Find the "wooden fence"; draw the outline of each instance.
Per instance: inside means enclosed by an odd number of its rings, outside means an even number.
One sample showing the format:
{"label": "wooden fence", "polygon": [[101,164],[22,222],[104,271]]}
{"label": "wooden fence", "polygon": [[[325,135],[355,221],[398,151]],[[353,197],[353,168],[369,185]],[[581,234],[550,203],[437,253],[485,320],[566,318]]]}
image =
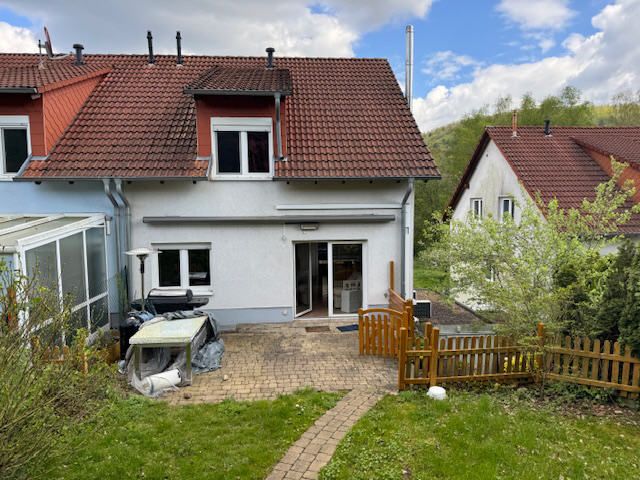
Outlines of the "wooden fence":
{"label": "wooden fence", "polygon": [[640,359],[632,355],[631,349],[627,346],[621,354],[622,347],[619,342],[592,340],[588,338],[572,338],[568,336],[557,340],[545,350],[545,368],[546,376],[550,379],[596,387],[612,389],[619,391],[621,395],[637,398],[640,391]]}
{"label": "wooden fence", "polygon": [[622,355],[620,343],[579,338],[548,339],[541,323],[538,327],[538,347],[525,347],[517,345],[507,337],[488,335],[477,335],[440,338],[439,330],[427,322],[423,338],[412,336],[404,328],[400,328],[398,360],[398,389],[402,390],[412,385],[435,385],[448,382],[525,379],[536,380],[544,377],[548,379],[616,390],[622,395],[637,398],[640,391],[640,359],[632,355],[628,346]]}
{"label": "wooden fence", "polygon": [[403,298],[395,289],[395,265],[394,261],[389,261],[389,287],[388,292],[389,308],[396,311],[401,312],[405,311],[408,307],[410,317],[413,318],[413,300]]}
{"label": "wooden fence", "polygon": [[383,308],[375,308],[366,310],[361,309],[358,311],[359,339],[359,350],[360,354],[394,357],[398,355],[400,340],[400,332],[402,328],[407,332],[414,332],[413,317],[409,317],[409,310],[399,311],[393,309]]}
{"label": "wooden fence", "polygon": [[533,363],[536,359],[535,351],[517,345],[507,337],[488,335],[481,335],[440,338],[439,329],[427,323],[425,327],[424,337],[411,339],[401,328],[400,337],[398,380],[398,389],[402,390],[411,385],[426,385],[433,386],[439,383],[484,380],[494,380],[494,381],[532,378]]}
{"label": "wooden fence", "polygon": [[388,308],[374,308],[365,310],[361,309],[358,311],[359,335],[359,348],[360,354],[394,357],[398,356],[400,341],[400,328],[407,329],[409,338],[415,337],[415,327],[413,313],[413,300],[403,298],[395,289],[395,268],[394,261],[389,262],[389,282],[388,297],[389,301]]}

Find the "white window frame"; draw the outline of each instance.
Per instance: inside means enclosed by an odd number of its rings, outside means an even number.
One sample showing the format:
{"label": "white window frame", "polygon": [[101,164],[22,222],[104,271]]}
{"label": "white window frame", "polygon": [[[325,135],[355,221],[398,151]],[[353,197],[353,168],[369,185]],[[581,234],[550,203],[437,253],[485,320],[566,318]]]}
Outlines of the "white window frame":
{"label": "white window frame", "polygon": [[[512,219],[516,218],[515,217],[515,203],[513,197],[509,196],[498,196],[499,204],[499,214],[501,222],[504,218],[505,213],[509,213]],[[509,201],[509,212],[505,211],[503,207],[504,205],[504,201]]]}
{"label": "white window frame", "polygon": [[29,117],[25,115],[0,115],[0,181],[13,179],[18,172],[6,172],[4,145],[4,137],[2,131],[5,129],[22,129],[26,128],[27,146],[27,159],[31,154],[31,139],[30,132]]}
{"label": "white window frame", "polygon": [[[62,283],[60,241],[68,237],[81,233],[83,242],[83,262],[85,286],[85,296],[86,300],[72,306],[71,313],[85,308],[87,322],[86,327],[88,331],[92,331],[91,304],[107,297],[107,328],[110,324],[109,297],[109,277],[108,252],[106,234],[106,222],[103,215],[95,215],[83,221],[51,231],[44,232],[18,241],[20,266],[21,272],[27,278],[30,274],[27,267],[26,256],[28,251],[54,242],[56,252],[57,286],[60,303],[60,308],[64,308],[64,291]],[[89,285],[86,240],[86,232],[92,228],[101,228],[103,232],[105,259],[105,291],[99,293],[93,297],[89,298],[90,285]],[[62,215],[68,217],[79,216],[76,214]]]}
{"label": "white window frame", "polygon": [[[484,205],[483,198],[477,197],[475,197],[470,199],[470,210],[471,214],[478,217],[479,218],[483,218],[484,214]],[[479,214],[476,214],[476,204],[479,204]]]}
{"label": "white window frame", "polygon": [[[267,180],[272,178],[274,173],[273,136],[272,125],[273,121],[271,117],[211,117],[212,156],[211,156],[213,164],[211,170],[213,178],[218,179],[236,180],[240,179]],[[240,131],[240,173],[222,173],[218,171],[217,146],[217,137],[216,133],[220,131]],[[269,158],[269,172],[261,173],[253,173],[249,172],[247,132],[268,132]]]}
{"label": "white window frame", "polygon": [[[211,243],[207,242],[189,243],[170,243],[152,242],[153,248],[159,251],[153,255],[152,272],[152,282],[153,288],[164,289],[182,288],[191,289],[194,294],[199,295],[213,295],[213,256]],[[159,253],[164,250],[179,250],[180,272],[180,285],[163,287],[160,287],[159,276]],[[209,285],[205,285],[191,286],[189,282],[189,269],[188,254],[189,250],[209,250],[209,263],[210,281]]]}

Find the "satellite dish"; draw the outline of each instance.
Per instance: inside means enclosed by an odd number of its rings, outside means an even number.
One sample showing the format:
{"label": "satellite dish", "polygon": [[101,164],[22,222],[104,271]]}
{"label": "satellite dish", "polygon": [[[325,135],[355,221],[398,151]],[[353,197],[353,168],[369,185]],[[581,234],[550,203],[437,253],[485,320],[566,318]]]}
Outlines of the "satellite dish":
{"label": "satellite dish", "polygon": [[48,58],[53,58],[54,56],[53,52],[51,39],[48,30],[46,26],[44,26],[45,43],[45,47],[47,54]]}

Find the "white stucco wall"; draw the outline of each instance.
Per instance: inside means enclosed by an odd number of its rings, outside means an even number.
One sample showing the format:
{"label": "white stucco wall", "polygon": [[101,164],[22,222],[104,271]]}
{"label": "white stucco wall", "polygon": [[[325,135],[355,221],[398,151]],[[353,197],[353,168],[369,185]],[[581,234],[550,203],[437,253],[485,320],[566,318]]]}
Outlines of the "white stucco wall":
{"label": "white stucco wall", "polygon": [[[219,312],[224,324],[258,321],[284,321],[293,319],[294,291],[294,268],[293,243],[300,241],[364,241],[363,258],[366,280],[365,301],[367,305],[387,304],[388,264],[391,259],[396,261],[398,279],[400,274],[400,204],[409,182],[317,182],[247,181],[217,181],[193,183],[189,182],[152,182],[127,185],[126,194],[132,206],[132,248],[150,246],[156,243],[182,243],[211,242],[213,292],[205,308]],[[396,215],[395,221],[384,223],[321,223],[316,231],[301,231],[299,224],[144,224],[142,218],[153,216],[234,217],[250,216],[372,214]],[[153,287],[155,259],[150,259],[144,285]],[[411,195],[409,200],[407,237],[412,238],[413,212]],[[135,267],[131,280],[132,289],[138,296],[140,292],[139,275]],[[411,289],[413,272],[412,264],[408,263],[407,287]],[[300,206],[316,205],[319,209],[309,210]],[[412,259],[413,253],[409,242],[408,258]],[[370,205],[376,208],[347,208]],[[247,310],[263,311],[257,315]]]}
{"label": "white stucco wall", "polygon": [[484,215],[499,216],[500,212],[499,197],[510,196],[515,200],[515,221],[519,222],[521,214],[521,208],[527,198],[531,197],[524,191],[515,174],[506,160],[493,141],[490,141],[482,155],[481,159],[474,172],[469,183],[469,187],[464,192],[454,210],[453,219],[460,221],[465,219],[471,208],[471,198],[483,198]]}

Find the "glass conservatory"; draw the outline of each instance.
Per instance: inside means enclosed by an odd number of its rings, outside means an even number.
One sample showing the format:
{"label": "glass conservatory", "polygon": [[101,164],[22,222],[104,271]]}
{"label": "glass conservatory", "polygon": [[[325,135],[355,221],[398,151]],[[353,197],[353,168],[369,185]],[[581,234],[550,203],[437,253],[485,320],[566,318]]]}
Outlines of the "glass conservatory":
{"label": "glass conservatory", "polygon": [[79,215],[61,214],[59,215],[22,215],[0,216],[0,261],[10,269],[37,280],[38,284],[57,292],[59,298],[68,300],[72,305],[72,323],[75,328],[85,327],[92,331],[109,324],[106,241],[106,224],[104,215]]}

